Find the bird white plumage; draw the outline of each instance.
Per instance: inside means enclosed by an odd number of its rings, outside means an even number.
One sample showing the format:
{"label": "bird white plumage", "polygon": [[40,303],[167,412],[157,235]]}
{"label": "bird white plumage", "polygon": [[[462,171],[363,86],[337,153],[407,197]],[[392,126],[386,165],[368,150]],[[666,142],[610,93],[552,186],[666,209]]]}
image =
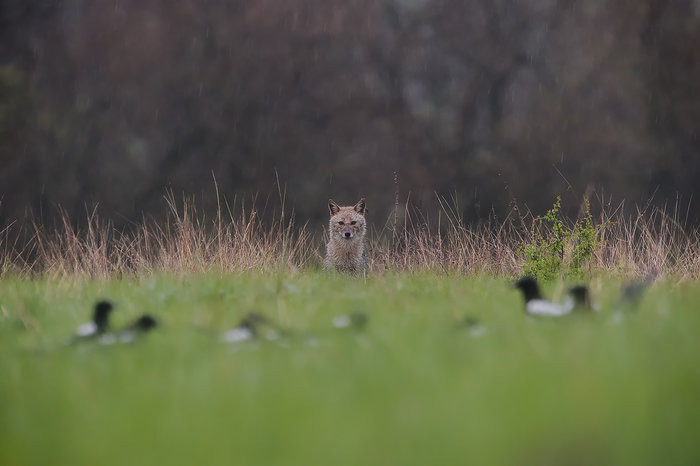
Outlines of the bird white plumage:
{"label": "bird white plumage", "polygon": [[92,320],[82,324],[78,327],[69,344],[75,344],[81,342],[90,341],[98,336],[107,332],[109,327],[109,316],[113,309],[113,305],[110,301],[100,300],[94,306]]}
{"label": "bird white plumage", "polygon": [[567,297],[562,304],[552,302],[543,298],[540,291],[537,281],[531,277],[523,277],[514,284],[515,287],[521,290],[525,303],[525,310],[528,315],[552,317],[558,317],[566,315],[575,310],[593,310],[596,308],[591,305],[589,291],[584,285],[579,285],[569,288]]}
{"label": "bird white plumage", "polygon": [[237,343],[253,339],[255,335],[249,328],[243,327],[238,327],[223,333],[221,337],[221,341],[225,343]]}
{"label": "bird white plumage", "polygon": [[85,338],[90,337],[97,334],[98,330],[98,327],[96,323],[91,321],[92,322],[87,322],[80,325],[77,329],[75,335],[80,338]]}
{"label": "bird white plumage", "polygon": [[531,315],[542,316],[549,316],[556,317],[565,315],[571,312],[574,306],[572,300],[570,306],[557,304],[543,299],[532,299],[526,303],[526,312]]}

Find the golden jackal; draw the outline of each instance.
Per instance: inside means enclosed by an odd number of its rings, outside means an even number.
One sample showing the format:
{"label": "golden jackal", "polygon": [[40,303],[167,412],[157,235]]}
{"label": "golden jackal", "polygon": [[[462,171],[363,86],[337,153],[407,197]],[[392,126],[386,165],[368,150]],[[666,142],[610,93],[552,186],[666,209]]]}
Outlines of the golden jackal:
{"label": "golden jackal", "polygon": [[354,206],[339,206],[333,200],[329,200],[328,205],[330,214],[329,229],[330,240],[327,245],[327,252],[324,261],[324,269],[329,270],[334,268],[339,271],[353,273],[366,272],[367,266],[364,250],[364,239],[366,231],[366,223],[365,219],[366,207],[365,199],[363,198]]}

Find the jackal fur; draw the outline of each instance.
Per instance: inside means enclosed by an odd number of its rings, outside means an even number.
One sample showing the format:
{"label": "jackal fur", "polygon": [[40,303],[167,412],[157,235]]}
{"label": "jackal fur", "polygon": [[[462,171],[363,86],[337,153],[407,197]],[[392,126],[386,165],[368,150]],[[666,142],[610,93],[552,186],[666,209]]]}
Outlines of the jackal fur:
{"label": "jackal fur", "polygon": [[330,199],[328,205],[330,215],[329,226],[329,240],[324,261],[324,269],[354,274],[367,272],[367,263],[364,248],[366,229],[365,215],[366,211],[366,203],[363,197],[355,206],[340,206]]}

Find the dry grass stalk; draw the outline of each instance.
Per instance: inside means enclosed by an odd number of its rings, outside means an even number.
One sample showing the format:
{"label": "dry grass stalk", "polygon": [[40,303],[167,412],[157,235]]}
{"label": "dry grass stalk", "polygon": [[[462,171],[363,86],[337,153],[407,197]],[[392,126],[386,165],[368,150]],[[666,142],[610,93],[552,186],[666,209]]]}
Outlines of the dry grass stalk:
{"label": "dry grass stalk", "polygon": [[[90,212],[85,227],[78,229],[64,214],[59,225],[50,229],[35,222],[15,222],[0,231],[0,274],[106,278],[124,275],[214,273],[296,271],[319,265],[324,241],[311,234],[306,225],[296,226],[294,215],[286,213],[284,192],[280,192],[280,212],[272,222],[263,222],[257,210],[248,210],[244,201],[220,202],[218,211],[212,220],[197,213],[194,202],[184,197],[179,203],[171,193],[165,197],[168,208],[167,220],[159,223],[145,218],[134,229],[124,232],[116,230],[111,223],[100,221],[95,211]],[[397,225],[395,207],[382,230],[370,232],[369,263],[371,272],[393,271],[480,274],[499,276],[515,276],[521,273],[523,259],[518,249],[541,227],[530,212],[523,214],[515,206],[508,217],[499,221],[494,217],[476,226],[469,226],[459,214],[457,202],[441,199],[436,223],[426,214],[406,203],[403,209],[403,225]],[[623,204],[614,209],[602,208],[596,221],[601,237],[600,245],[589,264],[590,272],[612,272],[625,277],[642,277],[653,271],[683,279],[697,279],[700,275],[700,244],[698,231],[687,227],[677,206],[672,209],[654,208],[636,209],[634,215],[625,215]]]}

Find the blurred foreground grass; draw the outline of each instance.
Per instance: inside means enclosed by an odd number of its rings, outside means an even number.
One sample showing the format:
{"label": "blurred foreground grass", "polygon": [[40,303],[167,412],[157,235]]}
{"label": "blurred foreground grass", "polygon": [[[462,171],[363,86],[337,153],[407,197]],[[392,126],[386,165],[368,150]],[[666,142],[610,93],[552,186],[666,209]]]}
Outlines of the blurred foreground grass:
{"label": "blurred foreground grass", "polygon": [[[361,280],[309,273],[300,275],[162,276],[104,281],[4,279],[0,283],[0,465],[154,465],[230,464],[253,465],[423,465],[700,464],[700,283],[656,283],[644,297],[640,309],[616,323],[610,310],[621,285],[609,279],[594,280],[594,296],[604,310],[594,315],[575,315],[560,319],[533,319],[523,314],[521,298],[504,279],[428,275],[388,274]],[[88,319],[94,300],[105,297],[115,301],[114,326],[122,326],[143,311],[157,315],[163,326],[141,342],[120,346],[63,346],[78,324]],[[297,335],[283,345],[263,341],[235,346],[221,344],[217,337],[250,310],[258,310]],[[331,326],[332,317],[358,309],[371,315],[366,332],[343,332]],[[479,319],[487,331],[477,338],[458,325],[467,315]]]}

